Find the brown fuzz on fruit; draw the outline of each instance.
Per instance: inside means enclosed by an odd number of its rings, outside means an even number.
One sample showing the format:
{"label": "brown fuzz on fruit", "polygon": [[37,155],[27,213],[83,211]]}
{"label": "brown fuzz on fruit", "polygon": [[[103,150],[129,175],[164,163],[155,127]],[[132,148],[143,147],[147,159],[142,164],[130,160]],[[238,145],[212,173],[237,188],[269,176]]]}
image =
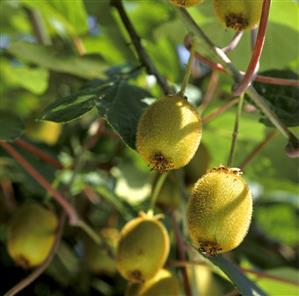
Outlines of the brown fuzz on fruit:
{"label": "brown fuzz on fruit", "polygon": [[247,185],[241,177],[241,171],[237,168],[228,168],[221,166],[211,170],[196,182],[193,189],[192,196],[188,202],[187,218],[189,233],[194,245],[203,253],[209,256],[214,256],[220,253],[227,252],[237,247],[243,240],[248,230],[250,224],[252,213],[252,199],[251,194]]}
{"label": "brown fuzz on fruit", "polygon": [[263,1],[261,0],[218,0],[214,0],[214,5],[215,11],[217,15],[220,20],[227,28],[231,28],[237,31],[241,31],[247,29],[251,29],[257,26],[261,16],[262,6]]}
{"label": "brown fuzz on fruit", "polygon": [[176,6],[181,7],[189,7],[194,6],[203,2],[203,0],[170,0],[171,3]]}

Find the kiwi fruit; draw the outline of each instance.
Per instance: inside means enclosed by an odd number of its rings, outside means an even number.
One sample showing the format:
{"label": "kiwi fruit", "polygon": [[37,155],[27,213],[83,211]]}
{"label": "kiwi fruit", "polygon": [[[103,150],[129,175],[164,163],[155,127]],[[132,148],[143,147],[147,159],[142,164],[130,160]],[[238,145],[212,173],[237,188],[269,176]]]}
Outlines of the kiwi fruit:
{"label": "kiwi fruit", "polygon": [[207,172],[211,159],[211,157],[207,147],[202,143],[201,143],[196,152],[194,156],[188,164],[184,167],[185,181],[187,185],[193,184],[202,176]]}
{"label": "kiwi fruit", "polygon": [[155,216],[151,213],[146,214],[141,212],[140,216],[128,222],[121,231],[120,238],[118,245],[116,257],[116,262],[117,268],[123,277],[130,281],[137,283],[141,283],[153,277],[163,266],[168,256],[170,246],[169,245],[169,237],[166,229],[159,220],[159,216]]}
{"label": "kiwi fruit", "polygon": [[195,246],[204,254],[212,256],[229,251],[237,247],[243,240],[248,230],[250,224],[252,213],[252,197],[249,189],[246,183],[240,175],[240,169],[228,168],[221,166],[212,169],[195,183],[188,205],[187,212],[187,223],[190,236]]}
{"label": "kiwi fruit", "polygon": [[176,6],[181,7],[189,7],[194,6],[203,2],[203,0],[170,0],[171,3]]}
{"label": "kiwi fruit", "polygon": [[141,284],[129,283],[126,291],[125,296],[167,296],[165,295],[177,296],[182,295],[180,291],[181,289],[179,281],[172,273],[165,269],[160,269],[154,277],[147,281]]}
{"label": "kiwi fruit", "polygon": [[263,0],[214,0],[214,7],[216,14],[220,20],[226,27],[231,28],[237,31],[241,31],[247,29],[251,29],[257,26],[261,16]]}
{"label": "kiwi fruit", "polygon": [[24,268],[31,268],[40,265],[48,256],[53,246],[58,225],[58,219],[54,213],[46,209],[38,204],[32,203],[20,207],[14,214],[8,228],[8,239],[7,243],[8,253],[16,263]]}
{"label": "kiwi fruit", "polygon": [[149,164],[150,168],[160,172],[164,172],[173,169],[177,169],[186,165],[193,157],[199,145],[201,138],[201,120],[195,108],[185,99],[176,95],[174,96],[167,96],[158,100],[148,107],[142,115],[138,123],[137,130],[136,146],[137,150],[143,159]]}

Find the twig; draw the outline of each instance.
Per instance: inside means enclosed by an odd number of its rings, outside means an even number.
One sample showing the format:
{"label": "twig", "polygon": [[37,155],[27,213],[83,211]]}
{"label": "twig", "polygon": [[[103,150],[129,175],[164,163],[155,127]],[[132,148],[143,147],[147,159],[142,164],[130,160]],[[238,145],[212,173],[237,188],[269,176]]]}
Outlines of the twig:
{"label": "twig", "polygon": [[218,73],[215,71],[213,71],[210,78],[207,89],[203,97],[202,102],[198,109],[199,114],[202,114],[203,112],[211,101],[212,100],[218,85],[219,79]]}
{"label": "twig", "polygon": [[28,286],[38,278],[47,268],[52,261],[55,255],[59,245],[62,235],[66,216],[64,211],[61,215],[54,243],[50,252],[48,256],[42,264],[30,274],[7,292],[6,292],[4,296],[14,296]]}
{"label": "twig", "polygon": [[[299,86],[299,80],[293,79],[287,79],[274,77],[261,75],[257,75],[255,78],[255,81],[267,84],[268,84],[297,87]],[[208,66],[212,69],[221,72],[226,72],[225,68],[220,64],[212,61],[204,57],[199,53],[195,51],[195,58],[197,59],[204,64]],[[186,48],[188,49],[189,47],[188,43],[185,43]],[[243,75],[246,73],[240,70],[240,74]]]}
{"label": "twig", "polygon": [[241,40],[243,35],[243,31],[239,31],[238,32],[237,31],[233,37],[233,38],[230,42],[226,47],[222,48],[222,50],[226,53],[233,51],[238,45]]}
{"label": "twig", "polygon": [[23,140],[19,139],[15,140],[15,142],[16,144],[32,154],[32,155],[37,157],[48,163],[52,165],[58,169],[63,169],[63,165],[57,160],[51,156],[47,153],[31,144]]}
{"label": "twig", "polygon": [[[251,269],[243,268],[240,267],[240,270],[246,273],[254,274],[260,278],[266,278],[271,279],[275,281],[282,282],[288,284],[293,285],[297,287],[299,286],[299,283],[296,281],[289,280],[287,279],[272,275],[262,272],[256,271]],[[206,265],[206,261],[190,260],[186,261],[182,260],[173,260],[175,261],[171,261],[169,265],[172,267],[181,267],[193,265]]]}
{"label": "twig", "polygon": [[264,0],[263,3],[261,18],[258,32],[255,44],[255,47],[253,51],[251,59],[245,74],[242,79],[240,83],[238,84],[234,90],[234,95],[239,96],[244,93],[248,87],[252,82],[257,71],[265,40],[266,32],[271,3],[271,0]]}
{"label": "twig", "polygon": [[178,95],[183,96],[184,96],[184,94],[188,84],[192,70],[194,56],[195,50],[194,42],[193,44],[192,42],[190,50],[190,54],[186,68],[185,73],[181,87],[180,91],[179,91]]}
{"label": "twig", "polygon": [[80,37],[76,36],[72,38],[73,43],[80,56],[82,56],[86,53],[86,49],[83,42],[82,41]]}
{"label": "twig", "polygon": [[[192,27],[192,31],[196,34],[216,57],[220,61],[223,63],[225,70],[233,76],[235,81],[239,83],[242,79],[242,76],[240,72],[233,64],[226,54],[219,48],[214,45],[213,43],[206,35],[196,23],[188,12],[183,8],[179,8],[182,15],[188,24]],[[254,102],[277,128],[285,138],[289,139],[292,137],[296,138],[272,111],[269,107],[265,102],[264,98],[258,94],[252,85],[247,88],[246,92],[251,98]]]}
{"label": "twig", "polygon": [[244,100],[244,96],[242,95],[239,100],[238,107],[236,114],[235,123],[232,137],[232,141],[231,145],[230,152],[227,164],[228,168],[229,167],[231,166],[234,160],[234,159],[236,148],[238,137],[239,128],[241,116],[242,109]]}
{"label": "twig", "polygon": [[159,175],[156,183],[152,194],[150,206],[149,210],[153,210],[157,199],[164,183],[167,177],[168,173],[169,172],[166,172]]}
{"label": "twig", "polygon": [[24,7],[24,9],[32,25],[33,30],[37,39],[40,44],[45,45],[51,45],[51,40],[47,31],[44,23],[42,18],[40,14],[37,10],[26,7]]}
{"label": "twig", "polygon": [[0,185],[2,189],[4,196],[7,208],[7,209],[11,211],[15,209],[17,205],[15,198],[14,191],[11,180],[7,179],[3,179],[2,181],[1,179]]}
{"label": "twig", "polygon": [[69,217],[70,223],[71,225],[75,225],[78,220],[78,217],[76,211],[65,197],[59,192],[55,190],[52,186],[25,158],[24,159],[21,155],[15,148],[8,143],[1,141],[0,142],[0,146],[18,162],[36,181],[45,189],[51,194],[54,199],[65,211]]}
{"label": "twig", "polygon": [[211,121],[223,113],[230,108],[235,105],[239,102],[239,98],[236,98],[232,100],[221,106],[216,110],[205,117],[203,119],[203,123],[205,124]]}
{"label": "twig", "polygon": [[[185,248],[184,243],[181,237],[181,235],[178,224],[177,225],[176,215],[174,211],[173,210],[171,214],[173,225],[174,231],[177,247],[178,256],[180,261],[182,260],[183,262],[185,259]],[[192,296],[192,292],[189,280],[187,267],[186,266],[182,266],[182,272],[184,288],[186,296]]]}
{"label": "twig", "polygon": [[115,7],[117,10],[128,33],[136,50],[136,52],[141,63],[142,63],[146,70],[148,74],[156,76],[157,82],[165,94],[169,94],[171,91],[165,79],[160,74],[151,60],[141,43],[141,40],[136,31],[126,12],[122,3],[121,0],[111,0],[111,5]]}
{"label": "twig", "polygon": [[262,142],[257,145],[243,161],[239,166],[239,168],[243,171],[248,164],[258,155],[273,138],[276,134],[276,130],[274,128],[265,138]]}

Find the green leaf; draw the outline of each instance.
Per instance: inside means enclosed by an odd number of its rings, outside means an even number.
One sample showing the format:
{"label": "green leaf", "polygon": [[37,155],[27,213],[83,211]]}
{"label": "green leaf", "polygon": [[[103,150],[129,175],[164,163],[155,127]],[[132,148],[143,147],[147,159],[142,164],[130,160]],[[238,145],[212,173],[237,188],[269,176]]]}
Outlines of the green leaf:
{"label": "green leaf", "polygon": [[34,44],[26,42],[21,41],[14,43],[8,48],[9,52],[18,58],[26,61],[46,68],[54,71],[71,74],[84,78],[89,79],[103,77],[105,69],[105,65],[102,59],[99,55],[87,56],[80,57],[73,54],[60,52],[62,50],[57,50],[53,48]]}
{"label": "green leaf", "polygon": [[[274,112],[281,120],[284,124],[290,127],[299,125],[299,87],[295,87],[276,85],[266,84],[255,82],[254,85],[257,91],[262,95],[268,103]],[[262,75],[290,79],[298,79],[298,75],[290,70],[270,70],[260,74]],[[271,122],[267,118],[263,116],[261,120],[266,126],[273,126]]]}
{"label": "green leaf", "polygon": [[66,33],[74,37],[75,35],[79,34],[86,33],[88,29],[87,16],[84,5],[83,1],[81,0],[64,1],[54,0],[35,1],[29,0],[21,0],[22,4],[32,9],[36,9],[43,17],[52,28],[59,34],[64,34]]}
{"label": "green leaf", "polygon": [[95,107],[95,100],[100,96],[104,89],[108,87],[111,83],[104,81],[98,80],[93,82],[91,86],[82,90],[77,93],[58,100],[49,105],[42,113],[39,119],[43,120],[47,120],[57,122],[67,122],[75,119],[81,116]]}
{"label": "green leaf", "polygon": [[20,137],[23,132],[24,128],[23,122],[15,115],[8,112],[2,111],[0,111],[0,140],[8,141],[12,141],[19,137]]}
{"label": "green leaf", "polygon": [[218,256],[214,257],[207,257],[207,259],[220,268],[230,279],[237,287],[240,291],[242,295],[247,296],[266,296],[267,294],[257,286],[241,272],[239,268],[219,254]]}
{"label": "green leaf", "polygon": [[109,88],[103,96],[96,100],[96,104],[99,114],[104,117],[127,145],[134,149],[135,147],[135,141],[137,126],[139,118],[144,110],[148,105],[146,98],[150,98],[152,96],[147,91],[138,87],[131,85],[124,81],[118,81]]}
{"label": "green leaf", "polygon": [[14,65],[7,60],[1,58],[0,63],[1,63],[0,74],[2,78],[3,76],[3,81],[10,86],[21,87],[26,89],[36,94],[40,94],[44,93],[48,86],[48,72],[46,69],[38,68],[33,68],[26,65]]}
{"label": "green leaf", "polygon": [[254,214],[258,226],[265,231],[265,233],[274,239],[281,241],[287,244],[294,245],[299,242],[298,235],[298,224],[296,210],[293,206],[285,204],[275,204],[273,205],[263,206],[265,207],[260,206],[256,207]]}
{"label": "green leaf", "polygon": [[[299,288],[298,271],[295,269],[287,267],[280,267],[282,268],[277,268],[265,271],[265,275],[269,275],[269,277],[262,277],[253,275],[249,275],[251,279],[257,278],[256,279],[261,287],[270,295],[280,295],[297,296],[299,293]],[[274,278],[270,278],[271,275]]]}
{"label": "green leaf", "polygon": [[84,5],[83,1],[81,0],[64,1],[56,0],[48,0],[48,1],[65,19],[75,30],[78,34],[81,34],[87,32],[88,28],[87,18],[88,18]]}

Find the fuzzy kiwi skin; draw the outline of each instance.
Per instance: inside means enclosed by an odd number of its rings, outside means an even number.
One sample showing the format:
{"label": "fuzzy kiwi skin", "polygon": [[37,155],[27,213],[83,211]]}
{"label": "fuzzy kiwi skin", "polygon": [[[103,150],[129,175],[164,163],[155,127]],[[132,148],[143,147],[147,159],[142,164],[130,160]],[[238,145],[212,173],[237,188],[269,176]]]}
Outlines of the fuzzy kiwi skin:
{"label": "fuzzy kiwi skin", "polygon": [[180,293],[181,287],[180,289],[180,284],[178,280],[172,273],[165,269],[160,269],[156,275],[152,278],[146,282],[142,284],[138,284],[130,283],[127,288],[125,296],[164,296],[169,295],[174,296],[178,296],[183,295]]}
{"label": "fuzzy kiwi skin", "polygon": [[248,187],[244,180],[240,177],[239,172],[234,169],[229,169],[225,167],[219,167],[211,170],[196,182],[193,189],[192,195],[189,201],[187,211],[187,221],[190,236],[195,246],[199,248],[202,252],[212,256],[220,253],[227,252],[237,247],[243,240],[249,228],[252,214],[252,197]]}
{"label": "fuzzy kiwi skin", "polygon": [[23,206],[16,211],[8,227],[8,239],[7,246],[9,254],[16,263],[24,268],[31,268],[40,265],[48,256],[55,241],[55,236],[58,225],[58,220],[54,213],[37,204],[29,204]]}
{"label": "fuzzy kiwi skin", "polygon": [[227,27],[232,28],[238,31],[249,29],[256,27],[260,19],[261,15],[263,0],[214,0],[214,5],[215,11],[218,17],[223,24]]}
{"label": "fuzzy kiwi skin", "polygon": [[145,110],[140,119],[138,124],[137,131],[136,146],[137,150],[141,156],[149,165],[151,169],[155,169],[160,172],[164,172],[172,169],[176,169],[185,166],[191,160],[199,145],[201,138],[201,120],[195,108],[183,98],[178,96],[167,96],[158,100]]}
{"label": "fuzzy kiwi skin", "polygon": [[191,160],[184,168],[185,177],[185,181],[187,185],[192,185],[202,176],[207,172],[211,159],[211,157],[207,147],[202,143],[201,143],[193,158]]}
{"label": "fuzzy kiwi skin", "polygon": [[145,214],[132,220],[125,225],[121,232],[121,236],[118,245],[116,259],[117,268],[123,277],[132,282],[141,283],[153,277],[163,266],[169,253],[169,237],[166,229],[160,221],[155,217]]}
{"label": "fuzzy kiwi skin", "polygon": [[189,7],[194,6],[203,2],[203,0],[170,0],[171,3],[176,6],[181,7]]}

